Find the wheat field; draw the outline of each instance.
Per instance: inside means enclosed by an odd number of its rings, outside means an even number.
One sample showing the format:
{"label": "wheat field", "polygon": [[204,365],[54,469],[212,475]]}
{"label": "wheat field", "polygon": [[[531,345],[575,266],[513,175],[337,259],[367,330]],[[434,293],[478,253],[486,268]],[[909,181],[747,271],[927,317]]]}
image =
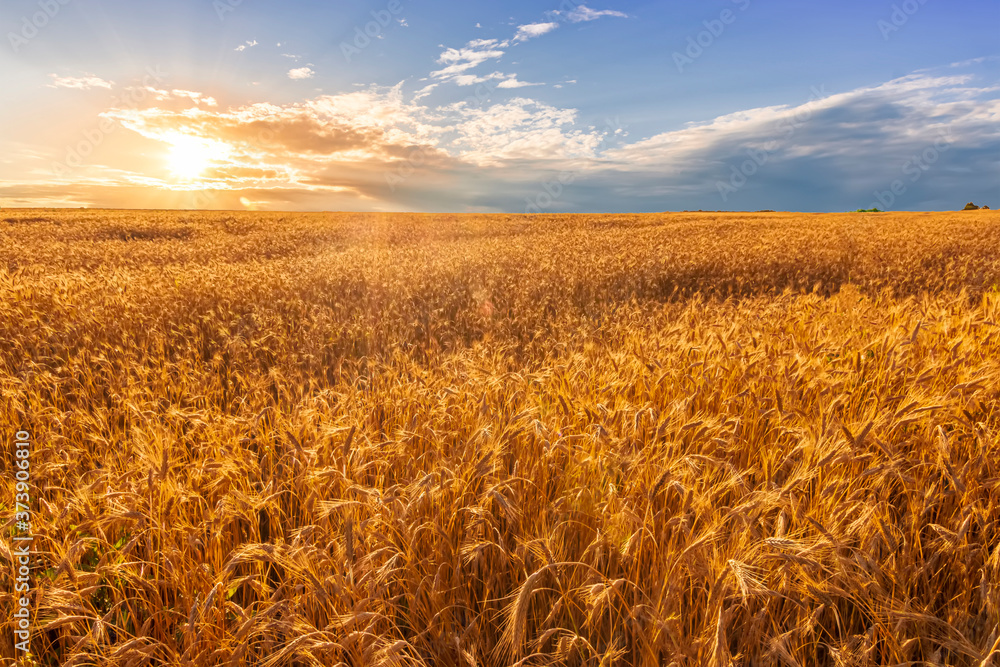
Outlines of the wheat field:
{"label": "wheat field", "polygon": [[0,657],[13,661],[13,440],[16,430],[31,431],[35,561],[32,567],[32,665],[527,665],[836,665],[1000,665],[1000,212],[866,214],[710,213],[586,216],[304,214],[9,210],[0,212],[0,432],[3,438]]}

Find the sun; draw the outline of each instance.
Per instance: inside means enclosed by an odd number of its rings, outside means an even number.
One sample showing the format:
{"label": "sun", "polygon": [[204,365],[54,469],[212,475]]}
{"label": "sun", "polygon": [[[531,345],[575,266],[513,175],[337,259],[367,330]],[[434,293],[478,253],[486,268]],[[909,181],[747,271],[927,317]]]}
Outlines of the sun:
{"label": "sun", "polygon": [[191,180],[202,176],[211,164],[221,157],[223,147],[217,142],[180,134],[175,134],[168,138],[170,145],[168,162],[170,171],[180,179]]}

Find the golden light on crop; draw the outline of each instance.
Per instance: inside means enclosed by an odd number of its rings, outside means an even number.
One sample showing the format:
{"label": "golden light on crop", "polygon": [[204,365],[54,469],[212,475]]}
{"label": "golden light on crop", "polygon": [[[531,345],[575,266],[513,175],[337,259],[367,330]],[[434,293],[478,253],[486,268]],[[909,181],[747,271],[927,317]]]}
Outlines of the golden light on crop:
{"label": "golden light on crop", "polygon": [[208,140],[177,133],[169,136],[167,140],[171,145],[169,152],[168,163],[171,173],[178,178],[186,180],[192,180],[202,176],[214,161],[224,156],[227,151],[225,145],[220,142]]}
{"label": "golden light on crop", "polygon": [[[231,664],[584,665],[846,665],[913,664],[1000,667],[1000,263],[1000,212],[826,214],[705,212],[602,216],[473,215],[4,209],[0,218],[0,267],[30,266],[30,271],[0,269],[0,439],[13,445],[0,455],[0,520],[16,524],[14,502],[27,504],[38,551],[32,554],[30,643],[39,665]],[[176,142],[180,172],[206,174],[237,163],[238,146]],[[15,601],[0,595],[0,634],[12,636]],[[277,207],[280,195],[248,190],[242,206]],[[22,429],[38,447],[14,458],[15,434]],[[18,543],[0,550],[0,569],[10,572]],[[0,640],[0,664],[16,664],[13,644]]]}

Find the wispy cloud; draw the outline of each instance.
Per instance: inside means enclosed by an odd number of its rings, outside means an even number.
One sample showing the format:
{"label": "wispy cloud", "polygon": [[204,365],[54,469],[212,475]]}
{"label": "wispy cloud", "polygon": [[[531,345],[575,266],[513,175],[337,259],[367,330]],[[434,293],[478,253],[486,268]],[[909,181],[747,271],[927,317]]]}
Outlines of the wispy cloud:
{"label": "wispy cloud", "polygon": [[240,52],[244,51],[249,48],[255,47],[258,43],[255,39],[250,41],[246,41],[245,43],[238,46],[233,50]]}
{"label": "wispy cloud", "polygon": [[483,75],[465,74],[454,77],[452,81],[459,86],[469,86],[484,83],[490,81],[499,80],[495,88],[508,89],[544,85],[543,83],[532,83],[519,81],[516,74],[508,74],[497,71],[492,73]]}
{"label": "wispy cloud", "polygon": [[469,86],[493,80],[507,78],[515,75],[509,75],[499,72],[483,75],[467,74],[457,75],[451,80],[459,86]]}
{"label": "wispy cloud", "polygon": [[446,67],[431,73],[432,77],[440,79],[453,79],[461,74],[490,60],[503,58],[510,42],[494,39],[471,40],[462,48],[448,48],[439,56],[437,63]]}
{"label": "wispy cloud", "polygon": [[204,104],[210,107],[217,107],[217,100],[213,97],[198,92],[179,89],[168,90],[158,89],[152,86],[148,86],[144,88],[146,92],[152,94],[154,100],[159,102],[175,100],[189,100],[197,104]]}
{"label": "wispy cloud", "polygon": [[559,24],[555,22],[546,22],[542,23],[536,23],[523,25],[519,26],[514,37],[514,42],[519,42],[526,41],[532,38],[538,37],[550,32],[558,28]]}
{"label": "wispy cloud", "polygon": [[555,10],[550,13],[566,20],[572,23],[586,22],[595,20],[604,17],[611,17],[628,18],[628,14],[614,10],[594,10],[582,4],[570,10]]}
{"label": "wispy cloud", "polygon": [[[522,82],[517,80],[516,75],[507,75],[496,72],[488,75],[472,75],[470,71],[491,60],[500,60],[510,47],[547,34],[559,28],[560,23],[555,21],[520,24],[511,38],[502,40],[496,38],[490,39],[478,39],[470,41],[460,48],[448,48],[439,56],[437,63],[445,67],[430,73],[430,77],[443,81],[450,81],[462,86],[466,86],[484,82],[493,79],[503,79],[497,87],[510,89],[544,84]],[[574,23],[593,20],[606,16],[628,17],[624,13],[612,10],[595,11],[582,4],[571,10],[549,12],[549,15]]]}
{"label": "wispy cloud", "polygon": [[500,82],[496,87],[503,89],[513,89],[527,87],[545,85],[542,83],[538,83],[524,82],[517,79],[515,74],[510,77]]}
{"label": "wispy cloud", "polygon": [[56,88],[63,88],[85,90],[95,88],[102,88],[111,89],[113,86],[113,82],[107,81],[96,76],[88,74],[83,76],[78,77],[60,76],[53,73],[49,75],[52,81],[47,87]]}
{"label": "wispy cloud", "polygon": [[416,92],[412,98],[414,103],[430,95],[440,84],[434,83],[425,86]]}

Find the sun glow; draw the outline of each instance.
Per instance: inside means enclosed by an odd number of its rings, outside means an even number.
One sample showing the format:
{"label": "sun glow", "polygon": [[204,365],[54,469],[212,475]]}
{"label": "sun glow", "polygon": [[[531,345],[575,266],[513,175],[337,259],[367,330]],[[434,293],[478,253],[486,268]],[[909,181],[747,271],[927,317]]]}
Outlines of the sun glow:
{"label": "sun glow", "polygon": [[169,137],[168,141],[171,145],[168,160],[170,171],[180,179],[191,180],[202,176],[212,163],[222,158],[226,152],[223,143],[180,134],[176,134]]}

